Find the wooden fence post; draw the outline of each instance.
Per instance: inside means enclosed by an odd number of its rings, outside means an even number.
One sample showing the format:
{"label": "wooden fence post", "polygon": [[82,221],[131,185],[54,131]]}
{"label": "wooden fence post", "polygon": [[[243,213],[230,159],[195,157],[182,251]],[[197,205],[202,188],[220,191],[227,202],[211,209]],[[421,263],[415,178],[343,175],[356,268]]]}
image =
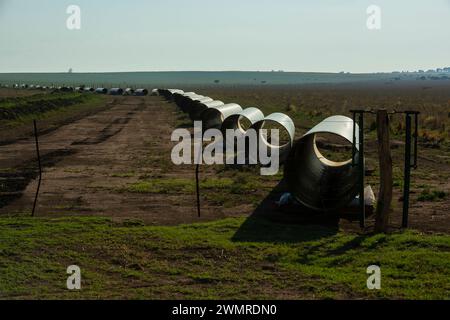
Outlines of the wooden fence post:
{"label": "wooden fence post", "polygon": [[377,110],[377,125],[378,147],[380,174],[380,186],[376,214],[375,232],[380,233],[388,231],[389,217],[391,209],[393,186],[393,168],[390,145],[389,122],[389,118],[387,110]]}

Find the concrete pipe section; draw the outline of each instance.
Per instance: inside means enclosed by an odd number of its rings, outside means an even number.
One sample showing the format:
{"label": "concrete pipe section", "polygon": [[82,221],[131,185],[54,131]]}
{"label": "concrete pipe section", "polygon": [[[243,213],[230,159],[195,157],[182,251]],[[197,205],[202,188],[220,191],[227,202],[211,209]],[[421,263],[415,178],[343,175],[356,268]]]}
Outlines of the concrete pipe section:
{"label": "concrete pipe section", "polygon": [[[352,167],[352,160],[338,162],[329,160],[322,155],[317,144],[317,136],[321,134],[326,134],[334,136],[338,139],[342,139],[352,145],[353,141],[353,120],[344,116],[332,116],[319,124],[307,133],[295,143],[291,152],[286,162],[284,175],[290,191],[295,198],[301,203],[307,207],[314,210],[324,212],[335,210],[346,206],[358,195],[359,191],[358,181],[360,170],[357,165]],[[358,163],[359,151],[359,140],[357,136],[356,141],[356,163]],[[357,134],[359,130],[357,123],[355,131]]]}
{"label": "concrete pipe section", "polygon": [[190,118],[194,121],[201,120],[201,114],[206,110],[210,108],[215,108],[221,106],[225,105],[224,104],[223,102],[218,100],[214,100],[214,101],[195,104],[189,113]]}
{"label": "concrete pipe section", "polygon": [[[265,119],[256,123],[252,126],[258,133],[258,149],[263,144],[270,150],[277,148],[279,153],[280,164],[284,163],[288,156],[291,150],[294,141],[295,135],[295,127],[294,123],[290,117],[282,113],[273,113],[265,118]],[[270,130],[275,130],[279,130],[279,142],[276,144],[272,144],[271,140],[271,134]],[[263,129],[267,130],[267,137],[263,136],[261,130]],[[269,153],[272,151],[268,151]]]}
{"label": "concrete pipe section", "polygon": [[239,105],[234,103],[229,103],[231,104],[226,104],[218,106],[211,107],[202,112],[200,116],[201,120],[202,120],[203,130],[212,129],[218,129],[220,130],[225,119],[235,114],[242,112],[243,108]]}

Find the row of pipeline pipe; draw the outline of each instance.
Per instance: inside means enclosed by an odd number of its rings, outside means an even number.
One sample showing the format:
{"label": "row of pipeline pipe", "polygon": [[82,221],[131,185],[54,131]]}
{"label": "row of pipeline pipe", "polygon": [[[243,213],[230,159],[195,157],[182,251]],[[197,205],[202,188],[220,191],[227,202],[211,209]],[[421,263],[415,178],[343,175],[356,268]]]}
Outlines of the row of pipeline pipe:
{"label": "row of pipeline pipe", "polygon": [[[282,113],[275,113],[265,116],[262,111],[257,108],[252,107],[244,109],[239,105],[234,103],[226,103],[198,94],[177,89],[154,89],[151,94],[155,96],[161,96],[170,101],[174,101],[182,111],[188,114],[193,121],[202,121],[204,129],[219,129],[223,132],[229,129],[240,130],[243,135],[251,128],[255,129],[258,133],[263,129],[280,129],[280,143],[274,146],[266,136],[258,134],[258,147],[262,142],[270,149],[279,148],[280,163],[284,163],[284,178],[293,197],[300,203],[313,210],[323,212],[333,212],[348,205],[360,192],[358,182],[362,169],[358,167],[360,155],[360,142],[355,132],[359,132],[359,126],[350,118],[338,115],[327,118],[314,127],[295,142],[295,125],[290,117]],[[317,137],[321,134],[330,134],[345,139],[354,147],[355,158],[338,162],[329,160],[320,152],[317,142]],[[79,87],[74,89],[70,87],[46,87],[22,85],[15,84],[14,88],[26,89],[31,87],[43,90],[50,89],[89,92],[108,93],[130,95],[147,95],[148,91],[144,89],[133,90],[129,88],[125,90],[114,88],[109,91],[104,88]]]}
{"label": "row of pipeline pipe", "polygon": [[[258,134],[258,146],[264,143],[269,153],[274,149],[278,149],[281,163],[287,158],[294,141],[295,133],[295,125],[290,117],[282,113],[275,113],[265,116],[262,111],[254,107],[243,109],[239,104],[233,103],[226,103],[192,92],[187,92],[177,89],[160,89],[159,94],[169,100],[175,102],[182,111],[188,114],[192,121],[202,121],[203,130],[214,129],[221,130],[225,136],[227,129],[239,130],[243,137],[249,129],[254,129]],[[280,139],[280,144],[275,145],[271,143],[270,139],[261,133],[263,129],[278,129],[281,137],[285,139]]]}
{"label": "row of pipeline pipe", "polygon": [[[290,193],[299,203],[312,210],[322,212],[333,212],[350,204],[360,192],[359,179],[362,170],[358,166],[360,154],[359,149],[359,138],[355,132],[359,132],[359,126],[349,117],[338,115],[327,118],[314,127],[295,142],[295,125],[290,117],[282,113],[275,113],[265,116],[261,110],[253,107],[244,109],[236,103],[226,103],[191,92],[185,93],[181,90],[176,89],[164,90],[159,90],[159,94],[167,99],[175,102],[183,112],[187,112],[192,120],[201,120],[205,130],[210,128],[219,129],[224,132],[229,129],[238,130],[244,135],[246,131],[252,128],[259,132],[263,129],[280,129],[280,142],[276,145],[272,145],[270,139],[258,133],[258,145],[263,143],[270,149],[279,148],[280,163],[284,163],[284,178]],[[342,138],[355,148],[355,161],[331,161],[321,154],[317,142],[317,137],[322,134],[328,134]]]}
{"label": "row of pipeline pipe", "polygon": [[109,94],[115,96],[147,96],[150,92],[146,89],[136,89],[128,88],[124,89],[120,88],[112,88],[108,90],[107,88],[99,88],[95,89],[91,88],[87,88],[87,91],[86,90],[86,89],[83,91],[87,92],[94,92],[98,94],[102,94],[104,95]]}
{"label": "row of pipeline pipe", "polygon": [[[51,91],[62,92],[92,93],[100,94],[104,95],[108,94],[112,95],[121,96],[123,95],[128,96],[134,95],[135,96],[147,96],[150,92],[144,88],[140,88],[135,90],[131,88],[121,89],[123,88],[109,88],[111,89],[101,87],[97,88],[85,86],[72,87],[70,86],[42,86],[38,85],[18,84],[14,84],[11,88],[18,89],[40,90],[44,91],[49,90]],[[152,91],[152,95],[157,95],[157,89]],[[9,85],[3,85],[0,87],[9,88]]]}

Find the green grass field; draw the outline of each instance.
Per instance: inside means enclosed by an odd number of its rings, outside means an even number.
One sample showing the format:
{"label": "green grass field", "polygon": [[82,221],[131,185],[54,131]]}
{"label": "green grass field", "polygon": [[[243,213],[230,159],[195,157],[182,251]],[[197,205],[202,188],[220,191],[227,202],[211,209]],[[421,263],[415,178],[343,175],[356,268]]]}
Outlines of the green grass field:
{"label": "green grass field", "polygon": [[[2,217],[0,221],[0,298],[65,299],[170,299],[317,299],[364,298],[450,299],[450,235],[426,235],[410,231],[385,235],[362,235],[345,233],[326,227],[277,224],[260,218],[234,218],[208,223],[170,227],[145,226],[141,221],[131,220],[119,224],[105,218],[65,218],[57,219],[13,217]],[[82,273],[82,291],[70,291],[66,289],[66,268],[71,265],[79,265]],[[366,288],[366,268],[372,264],[380,265],[382,274],[382,290],[371,291]]]}

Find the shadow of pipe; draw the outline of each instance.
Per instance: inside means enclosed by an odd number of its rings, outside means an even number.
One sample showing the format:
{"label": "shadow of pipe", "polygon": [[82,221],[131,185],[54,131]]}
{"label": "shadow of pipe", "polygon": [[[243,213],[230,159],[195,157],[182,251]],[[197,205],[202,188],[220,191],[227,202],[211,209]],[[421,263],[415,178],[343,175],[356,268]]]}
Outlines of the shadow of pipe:
{"label": "shadow of pipe", "polygon": [[231,240],[237,242],[258,242],[281,243],[295,243],[312,241],[336,235],[339,229],[339,217],[314,212],[304,207],[297,205],[280,208],[276,203],[284,192],[286,192],[286,186],[284,181],[281,181],[258,206],[250,216],[241,226]]}

